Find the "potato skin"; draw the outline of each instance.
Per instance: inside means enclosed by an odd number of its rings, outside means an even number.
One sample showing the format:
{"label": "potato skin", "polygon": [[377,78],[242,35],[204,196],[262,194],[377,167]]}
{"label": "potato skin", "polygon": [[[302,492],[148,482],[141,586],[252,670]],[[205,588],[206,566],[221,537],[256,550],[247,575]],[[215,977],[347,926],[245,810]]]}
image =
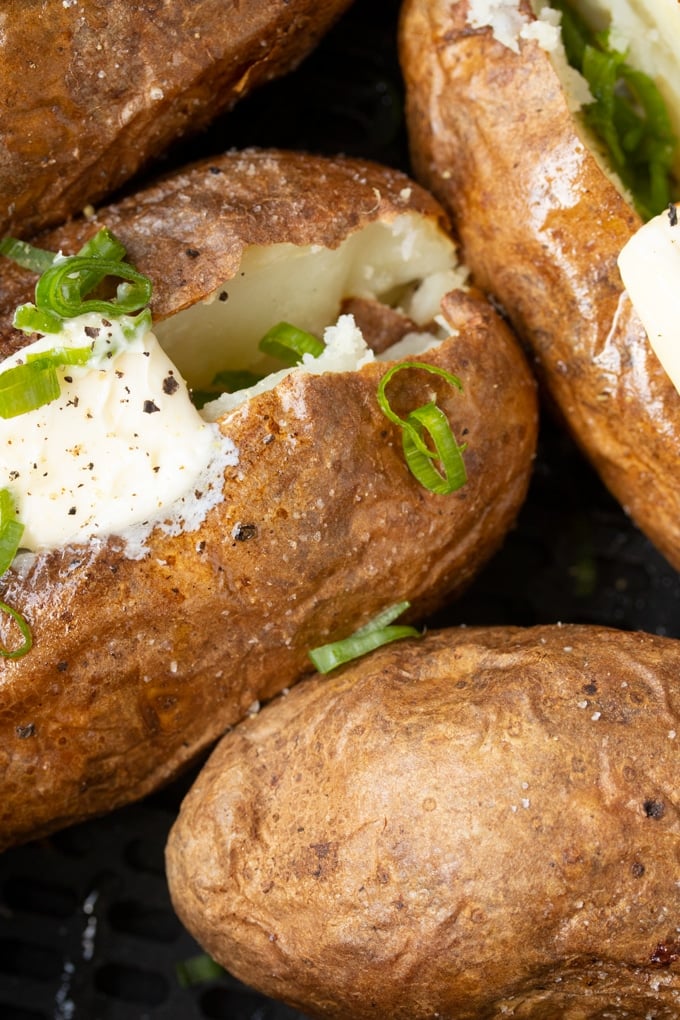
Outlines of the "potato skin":
{"label": "potato skin", "polygon": [[131,7],[128,0],[92,0],[85,4],[64,3],[60,0],[5,0],[3,6],[0,111],[4,144],[0,153],[0,235],[11,232],[26,237],[47,225],[59,223],[109,195],[186,134],[195,134],[259,85],[294,68],[349,5],[350,0],[334,0],[320,5],[310,0],[193,0],[189,4],[168,0],[146,0]]}
{"label": "potato skin", "polygon": [[[680,493],[675,483],[680,442],[680,397],[654,354],[623,286],[616,262],[619,251],[642,222],[601,169],[579,133],[548,55],[534,40],[520,40],[518,54],[494,39],[489,28],[475,29],[466,24],[470,1],[406,0],[402,13],[400,49],[407,90],[407,115],[414,172],[449,209],[462,244],[462,256],[480,287],[495,294],[534,355],[536,369],[558,412],[613,494],[638,525],[676,568],[680,568]],[[534,20],[527,3],[518,4],[528,20]]]}
{"label": "potato skin", "polygon": [[[173,776],[241,718],[253,703],[271,697],[311,668],[307,650],[324,642],[346,636],[387,605],[408,598],[419,615],[464,588],[505,536],[526,494],[536,438],[536,386],[514,337],[486,302],[463,293],[451,293],[442,308],[462,333],[421,358],[457,373],[463,381],[464,393],[428,379],[457,436],[466,435],[469,484],[447,498],[425,491],[408,472],[399,435],[383,415],[374,396],[387,362],[368,364],[359,373],[295,374],[219,421],[239,451],[239,465],[226,469],[223,485],[224,500],[209,513],[199,529],[170,537],[156,528],[142,560],[128,559],[118,538],[38,555],[28,570],[11,569],[0,582],[1,597],[27,615],[35,647],[22,659],[0,661],[0,846],[7,846],[139,798]],[[407,178],[353,161],[319,161],[289,154],[232,155],[219,163],[201,166],[101,218],[118,229],[142,269],[157,249],[161,301],[173,296],[184,303],[187,290],[197,299],[237,270],[243,243],[263,238],[337,244],[345,234],[374,219],[411,208],[438,208],[415,184],[406,198]],[[420,372],[398,373],[389,387],[394,407],[413,408],[424,401]],[[187,274],[182,298],[172,289],[175,277],[162,278],[163,259],[173,252],[173,271]],[[262,167],[262,193],[252,180],[253,167]],[[178,269],[174,261],[180,251],[196,246]],[[276,217],[261,212],[266,193]],[[316,185],[323,169],[326,206]]]}
{"label": "potato skin", "polygon": [[185,799],[166,846],[167,873],[173,902],[181,920],[212,956],[242,980],[314,1017],[482,1020],[508,1015],[536,1020],[679,1016],[680,998],[678,761],[680,705],[677,689],[680,644],[668,638],[572,624],[526,628],[465,628],[434,632],[386,647],[328,676],[307,680],[223,737]]}
{"label": "potato skin", "polygon": [[[74,254],[101,226],[108,226],[127,248],[128,261],[153,280],[152,313],[156,323],[209,296],[237,272],[245,248],[250,245],[317,244],[336,249],[349,234],[377,220],[390,219],[410,209],[449,229],[449,220],[441,205],[424,189],[398,171],[361,159],[328,158],[273,149],[247,148],[204,159],[156,180],[142,191],[101,208],[91,217],[76,219],[34,236],[31,242],[48,250]],[[28,342],[26,335],[13,329],[12,321],[16,305],[33,299],[36,276],[3,258],[0,279],[0,357],[5,357]]]}

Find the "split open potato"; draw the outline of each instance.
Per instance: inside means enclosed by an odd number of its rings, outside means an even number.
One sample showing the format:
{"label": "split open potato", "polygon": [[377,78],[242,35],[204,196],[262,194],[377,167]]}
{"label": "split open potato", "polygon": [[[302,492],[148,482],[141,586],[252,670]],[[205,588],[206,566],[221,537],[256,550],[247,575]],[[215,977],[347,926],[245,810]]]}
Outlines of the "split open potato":
{"label": "split open potato", "polygon": [[[517,342],[489,304],[466,287],[442,210],[430,196],[402,174],[357,160],[331,160],[284,152],[246,151],[195,165],[96,215],[34,239],[41,250],[74,253],[105,224],[125,246],[130,263],[153,280],[154,335],[136,340],[128,363],[61,367],[62,396],[44,409],[0,423],[4,480],[25,526],[23,549],[0,581],[3,601],[23,615],[33,636],[30,652],[0,661],[0,846],[18,842],[141,797],[169,779],[253,708],[310,671],[309,649],[348,636],[394,603],[411,602],[411,616],[422,616],[462,590],[501,543],[525,498],[536,440],[535,384]],[[467,482],[447,495],[429,490],[412,474],[404,454],[401,427],[385,416],[376,395],[387,370],[402,360],[413,367],[397,371],[386,388],[393,411],[401,416],[434,402],[461,448]],[[285,369],[258,351],[258,340],[281,319],[326,340],[323,353]],[[36,275],[10,263],[0,279],[5,365],[23,362],[29,337],[7,325],[11,308],[31,300]],[[209,392],[223,371],[254,371],[265,378],[232,394]],[[114,326],[102,315],[97,326],[85,320],[80,342],[107,343]],[[2,636],[6,650],[18,643],[14,619],[3,615]],[[171,429],[147,447],[146,434],[165,420]],[[188,402],[191,390],[209,391],[201,412]],[[182,407],[188,426],[176,426]]]}
{"label": "split open potato", "polygon": [[[677,484],[677,453],[680,446],[680,393],[651,345],[660,329],[647,330],[618,267],[619,255],[644,224],[630,191],[605,155],[584,114],[593,96],[582,76],[566,64],[557,11],[525,0],[495,5],[439,0],[406,0],[402,13],[400,44],[407,91],[407,110],[412,158],[416,174],[440,199],[452,214],[463,257],[478,284],[496,297],[529,348],[550,402],[619,502],[675,567],[680,567],[680,489]],[[578,9],[599,8],[596,29],[609,25],[609,12],[620,9],[639,19],[631,49],[638,51],[651,44],[651,66],[667,96],[668,115],[677,122],[679,84],[666,75],[667,67],[678,69],[672,50],[680,20],[677,3],[584,3]],[[645,267],[648,250],[636,264],[643,291],[658,271]],[[677,161],[670,163],[670,196],[676,197],[680,173]],[[665,294],[666,329],[673,333],[670,285]],[[629,156],[638,156],[648,144],[631,135]],[[662,26],[664,16],[677,26],[671,33]],[[658,145],[666,153],[673,145],[660,140]]]}

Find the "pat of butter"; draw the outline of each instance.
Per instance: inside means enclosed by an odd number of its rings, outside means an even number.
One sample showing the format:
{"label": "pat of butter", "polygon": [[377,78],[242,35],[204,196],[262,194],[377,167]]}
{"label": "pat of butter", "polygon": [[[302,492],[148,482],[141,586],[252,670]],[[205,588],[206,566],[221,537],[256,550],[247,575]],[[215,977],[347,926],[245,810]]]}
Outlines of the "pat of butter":
{"label": "pat of butter", "polygon": [[645,328],[650,344],[676,389],[680,392],[680,328],[675,301],[680,283],[680,223],[665,211],[643,225],[626,244],[619,255],[618,264],[623,282],[633,305]]}
{"label": "pat of butter", "polygon": [[62,347],[92,347],[93,355],[86,366],[70,365],[57,369],[62,395],[44,406],[12,418],[0,420],[0,487],[7,488],[16,502],[18,519],[25,525],[21,548],[40,551],[119,532],[158,513],[190,490],[215,451],[215,431],[193,407],[185,383],[150,331],[141,330],[131,339],[126,337],[118,320],[102,320],[101,316],[89,314],[66,322],[62,333],[43,337],[0,364],[0,372],[24,361],[27,354]]}

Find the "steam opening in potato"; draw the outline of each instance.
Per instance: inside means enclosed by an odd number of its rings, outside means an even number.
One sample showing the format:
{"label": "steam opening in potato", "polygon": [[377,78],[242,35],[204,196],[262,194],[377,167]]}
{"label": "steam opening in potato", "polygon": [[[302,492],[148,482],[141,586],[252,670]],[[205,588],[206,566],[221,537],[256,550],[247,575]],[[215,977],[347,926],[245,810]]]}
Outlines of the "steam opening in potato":
{"label": "steam opening in potato", "polygon": [[465,271],[458,266],[453,242],[431,221],[407,213],[388,223],[375,223],[347,237],[335,250],[317,245],[300,247],[286,243],[266,247],[252,246],[245,251],[237,274],[203,301],[156,325],[155,330],[162,347],[193,389],[209,388],[217,375],[226,370],[248,370],[265,376],[282,367],[257,349],[260,339],[273,325],[284,320],[322,339],[325,329],[336,323],[343,310],[355,316],[369,347],[382,348],[392,333],[397,340],[413,330],[429,334],[431,339],[442,339],[451,332],[435,322],[443,294],[465,283]]}

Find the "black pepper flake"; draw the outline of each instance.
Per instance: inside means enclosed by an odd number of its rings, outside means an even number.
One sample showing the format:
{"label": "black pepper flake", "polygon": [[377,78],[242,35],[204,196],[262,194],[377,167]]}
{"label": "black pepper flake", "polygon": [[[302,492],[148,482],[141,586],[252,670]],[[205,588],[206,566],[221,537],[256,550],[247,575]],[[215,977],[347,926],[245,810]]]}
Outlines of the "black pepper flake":
{"label": "black pepper flake", "polygon": [[233,538],[237,541],[247,541],[257,536],[257,526],[254,524],[245,524],[237,523],[232,532]]}
{"label": "black pepper flake", "polygon": [[57,663],[57,670],[60,672],[65,672],[68,668],[68,662],[63,660]]}
{"label": "black pepper flake", "polygon": [[76,515],[77,511],[77,510],[76,506],[71,506],[68,511],[68,515]]}
{"label": "black pepper flake", "polygon": [[190,258],[194,259],[200,256],[200,250],[193,248],[185,248],[185,254]]}
{"label": "black pepper flake", "polygon": [[105,327],[109,327],[112,325],[111,321],[106,319],[102,318],[102,323]]}
{"label": "black pepper flake", "polygon": [[149,414],[159,412],[160,408],[157,406],[153,400],[145,400],[143,404],[143,412]]}
{"label": "black pepper flake", "polygon": [[174,394],[179,388],[179,383],[171,372],[163,381],[162,386],[163,392],[168,395]]}
{"label": "black pepper flake", "polygon": [[229,296],[227,291],[221,291],[219,295],[218,300],[221,302],[225,302],[227,301]]}
{"label": "black pepper flake", "polygon": [[70,384],[71,383],[73,382],[73,377],[69,375],[65,375],[64,378],[65,381]]}
{"label": "black pepper flake", "polygon": [[677,207],[673,203],[669,203],[668,210],[669,223],[672,227],[677,225],[678,221]]}
{"label": "black pepper flake", "polygon": [[665,813],[665,806],[663,802],[650,799],[643,802],[643,806],[645,814],[648,817],[657,820],[661,819]]}
{"label": "black pepper flake", "polygon": [[214,165],[209,167],[209,172],[214,175],[218,175],[222,173],[222,169]]}
{"label": "black pepper flake", "polygon": [[631,872],[634,878],[641,878],[645,871],[645,866],[640,862],[634,862],[631,867]]}
{"label": "black pepper flake", "polygon": [[34,723],[30,723],[25,725],[20,725],[16,727],[16,733],[19,739],[26,739],[34,736],[36,727]]}
{"label": "black pepper flake", "polygon": [[100,328],[93,326],[85,326],[84,331],[87,336],[92,339],[96,339],[100,333]]}

